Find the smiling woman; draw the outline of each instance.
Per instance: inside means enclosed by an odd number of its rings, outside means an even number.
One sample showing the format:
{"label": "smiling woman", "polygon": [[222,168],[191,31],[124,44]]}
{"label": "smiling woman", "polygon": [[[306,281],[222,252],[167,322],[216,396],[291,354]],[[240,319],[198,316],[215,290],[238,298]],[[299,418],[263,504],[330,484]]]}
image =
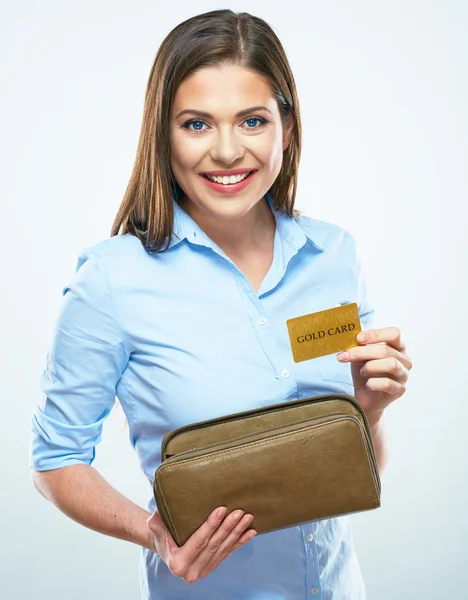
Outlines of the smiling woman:
{"label": "smiling woman", "polygon": [[[171,168],[178,183],[185,193],[179,202],[186,212],[204,229],[215,229],[209,224],[216,222],[216,242],[235,253],[235,241],[240,234],[234,235],[232,219],[236,216],[236,226],[245,243],[245,232],[252,230],[245,221],[253,219],[262,221],[266,206],[259,201],[273,185],[282,167],[284,152],[288,146],[294,121],[290,112],[282,119],[269,79],[247,66],[224,63],[215,66],[199,68],[179,85],[173,101],[170,140],[172,152]],[[213,166],[222,165],[228,168],[213,170]],[[185,120],[190,113],[195,118]]]}
{"label": "smiling woman", "polygon": [[[301,146],[301,120],[294,78],[279,38],[265,21],[249,14],[220,9],[193,17],[176,26],[161,43],[148,80],[141,131],[132,174],[109,237],[81,251],[74,277],[64,289],[64,301],[41,383],[44,395],[32,418],[31,462],[37,488],[77,522],[98,531],[142,546],[140,575],[143,600],[208,600],[304,599],[312,595],[323,600],[365,600],[365,587],[355,553],[349,522],[344,516],[257,535],[245,506],[217,506],[183,546],[178,547],[159,515],[151,492],[146,511],[118,493],[91,468],[104,422],[118,397],[128,421],[130,438],[151,488],[161,457],[161,443],[165,433],[182,425],[327,392],[351,392],[350,364],[339,364],[331,354],[314,361],[294,362],[286,324],[288,319],[338,305],[344,299],[358,304],[363,328],[369,325],[372,312],[354,238],[341,227],[302,215],[294,208]],[[177,491],[187,504],[191,502],[183,488]],[[226,471],[224,486],[235,485]],[[326,460],[333,470],[333,450]],[[265,511],[273,509],[265,496]]]}
{"label": "smiling woman", "polygon": [[[259,202],[270,190],[275,208],[293,217],[300,214],[294,207],[301,147],[301,122],[294,78],[280,40],[264,20],[247,13],[236,14],[226,9],[199,15],[179,24],[161,44],[148,80],[142,125],[135,163],[125,195],[113,225],[111,234],[130,233],[137,236],[149,251],[165,251],[172,242],[173,197],[177,198],[180,206],[203,228],[235,256],[239,243],[244,244],[250,231],[249,245],[271,245],[273,222],[265,202]],[[270,226],[266,236],[261,223],[266,221]]]}

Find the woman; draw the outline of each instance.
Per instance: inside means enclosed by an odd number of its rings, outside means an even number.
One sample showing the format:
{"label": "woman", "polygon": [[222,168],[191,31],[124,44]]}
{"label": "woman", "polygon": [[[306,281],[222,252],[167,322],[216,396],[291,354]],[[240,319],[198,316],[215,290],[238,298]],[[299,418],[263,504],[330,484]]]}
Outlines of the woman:
{"label": "woman", "polygon": [[363,330],[369,329],[374,310],[369,301],[354,238],[341,227],[298,214],[294,209],[301,142],[301,123],[294,79],[279,39],[264,21],[246,13],[219,10],[196,16],[180,24],[162,41],[148,83],[141,134],[132,176],[109,238],[81,252],[73,280],[63,289],[64,301],[41,383],[45,397],[32,416],[31,464],[36,488],[66,514],[91,529],[142,545],[141,589],[143,599],[295,599],[310,598],[363,600],[365,592],[347,515],[256,536],[249,526],[253,516],[219,507],[182,547],[178,548],[159,517],[152,494],[146,511],[115,491],[91,465],[104,423],[118,395],[129,423],[130,437],[151,487],[160,459],[160,441],[167,431],[184,424],[316,394],[331,392],[353,393],[368,416],[380,470],[387,459],[382,416],[387,405],[403,394],[411,363],[397,327],[369,330],[369,339],[348,352],[347,364],[330,355],[297,363],[293,361],[286,323],[287,319],[350,302],[357,302]]}

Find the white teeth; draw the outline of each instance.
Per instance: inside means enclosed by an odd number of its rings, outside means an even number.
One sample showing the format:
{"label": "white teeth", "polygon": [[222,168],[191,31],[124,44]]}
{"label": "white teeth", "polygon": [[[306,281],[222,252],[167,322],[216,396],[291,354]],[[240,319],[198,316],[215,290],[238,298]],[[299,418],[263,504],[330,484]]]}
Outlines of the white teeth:
{"label": "white teeth", "polygon": [[230,184],[234,184],[239,182],[246,178],[251,172],[246,172],[248,173],[230,176],[217,176],[205,175],[209,180],[226,185]]}

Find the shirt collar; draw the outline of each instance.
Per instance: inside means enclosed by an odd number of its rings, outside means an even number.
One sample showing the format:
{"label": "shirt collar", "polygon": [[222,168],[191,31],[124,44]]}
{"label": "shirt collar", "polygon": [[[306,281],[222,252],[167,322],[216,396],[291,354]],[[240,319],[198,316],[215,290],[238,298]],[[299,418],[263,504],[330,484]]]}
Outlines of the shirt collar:
{"label": "shirt collar", "polygon": [[[301,216],[297,219],[290,217],[284,212],[280,210],[275,210],[273,206],[273,198],[270,192],[267,192],[265,196],[267,202],[271,210],[275,217],[277,230],[281,237],[292,246],[298,248],[302,247],[307,241],[320,251],[324,251],[323,241],[321,228],[319,227],[320,221],[314,221],[318,226],[306,227],[300,223]],[[175,198],[172,198],[174,213],[173,235],[169,247],[175,246],[184,239],[196,244],[207,245],[212,245],[213,242],[191,217],[183,210]]]}

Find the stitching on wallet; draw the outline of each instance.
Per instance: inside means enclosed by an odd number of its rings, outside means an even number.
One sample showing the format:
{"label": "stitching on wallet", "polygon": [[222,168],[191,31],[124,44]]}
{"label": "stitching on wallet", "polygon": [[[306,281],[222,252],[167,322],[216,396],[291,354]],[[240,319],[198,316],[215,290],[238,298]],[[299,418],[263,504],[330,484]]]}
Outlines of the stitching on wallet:
{"label": "stitching on wallet", "polygon": [[[373,473],[372,472],[369,461],[369,456],[364,445],[361,426],[356,416],[346,415],[342,418],[340,418],[331,422],[327,422],[316,425],[312,425],[303,429],[304,432],[308,429],[317,428],[327,425],[332,425],[337,424],[343,421],[349,420],[356,425],[360,433],[359,437],[362,449],[366,458],[366,463],[371,476],[372,481],[374,481]],[[166,465],[162,464],[160,468],[161,470],[170,470],[177,467],[178,465],[203,460],[206,456],[200,456],[198,457],[186,458],[173,465]],[[271,438],[255,442],[248,442],[244,445],[253,447],[272,442]],[[169,512],[162,488],[160,487],[168,515],[176,533],[177,531],[172,518]],[[237,445],[235,448],[228,448],[224,450],[214,452],[219,456],[238,449]],[[297,431],[293,431],[285,433],[279,435],[283,438],[297,433]],[[375,486],[373,494],[376,505],[378,501],[375,491]]]}
{"label": "stitching on wallet", "polygon": [[[365,447],[362,434],[362,430],[360,422],[353,419],[353,423],[357,426],[361,434],[359,437],[360,437],[361,445],[363,449],[365,455],[367,459],[367,463],[368,469],[369,470],[372,481],[374,481],[374,475],[371,468],[370,463],[369,455]],[[373,494],[375,502],[378,506],[379,502],[378,499],[375,493],[375,485]]]}
{"label": "stitching on wallet", "polygon": [[[282,411],[290,412],[302,408],[305,404],[299,406],[293,407],[273,409],[266,414],[268,415],[276,413]],[[240,417],[225,422],[228,423],[234,423],[242,421],[247,418],[250,420],[256,420],[261,418],[265,416],[265,414],[261,414],[248,417]],[[188,430],[191,431],[211,429],[219,426],[219,423],[212,423],[204,426],[198,426]],[[336,402],[336,399],[331,399],[320,402],[320,406],[332,402]]]}
{"label": "stitching on wallet", "polygon": [[161,494],[161,495],[166,512],[172,526],[174,532],[177,538],[176,542],[177,541],[180,544],[181,539],[176,527],[175,522],[174,522],[170,512],[169,509],[164,493],[162,485],[160,483],[160,471],[156,473],[156,481],[159,482],[159,487]]}

